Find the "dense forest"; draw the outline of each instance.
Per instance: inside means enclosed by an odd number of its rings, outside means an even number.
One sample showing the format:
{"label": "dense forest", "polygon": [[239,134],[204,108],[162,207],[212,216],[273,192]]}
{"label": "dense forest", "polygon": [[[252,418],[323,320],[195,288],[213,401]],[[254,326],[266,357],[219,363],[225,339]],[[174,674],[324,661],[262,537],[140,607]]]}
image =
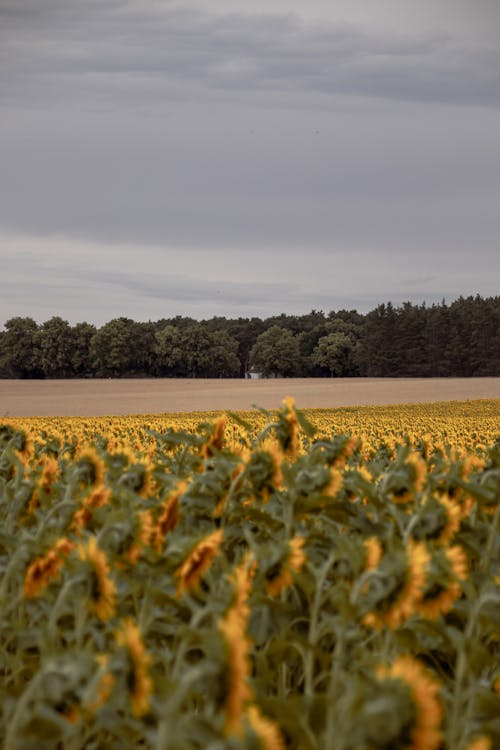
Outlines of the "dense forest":
{"label": "dense forest", "polygon": [[429,306],[406,303],[399,307],[383,303],[367,314],[344,310],[327,313],[314,310],[304,316],[281,315],[265,319],[216,317],[201,321],[179,316],[154,322],[137,322],[124,317],[114,319],[99,328],[85,322],[72,326],[60,317],[54,317],[40,325],[28,317],[15,317],[6,322],[0,334],[0,378],[146,377],[246,377],[250,372],[269,377],[399,377],[500,376],[500,296],[485,298],[469,296],[450,303]]}

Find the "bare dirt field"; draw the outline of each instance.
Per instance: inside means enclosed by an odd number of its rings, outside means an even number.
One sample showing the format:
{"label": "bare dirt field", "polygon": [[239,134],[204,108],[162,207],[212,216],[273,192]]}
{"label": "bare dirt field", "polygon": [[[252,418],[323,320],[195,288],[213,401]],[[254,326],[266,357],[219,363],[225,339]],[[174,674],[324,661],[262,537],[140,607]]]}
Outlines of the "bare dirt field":
{"label": "bare dirt field", "polygon": [[293,396],[299,408],[328,407],[426,402],[486,398],[500,398],[500,377],[464,379],[370,379],[366,378],[238,380],[156,379],[49,380],[41,381],[0,380],[0,416],[95,416],[214,410],[219,409],[245,410],[257,406],[276,409],[286,395]]}

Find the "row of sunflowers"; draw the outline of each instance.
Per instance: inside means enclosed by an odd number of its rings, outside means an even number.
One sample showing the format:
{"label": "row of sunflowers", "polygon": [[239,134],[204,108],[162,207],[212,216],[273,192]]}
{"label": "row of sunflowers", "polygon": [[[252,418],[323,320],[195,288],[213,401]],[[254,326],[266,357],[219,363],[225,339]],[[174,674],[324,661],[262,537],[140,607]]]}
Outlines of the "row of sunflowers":
{"label": "row of sunflowers", "polygon": [[500,439],[499,401],[487,401],[364,409],[297,411],[292,399],[286,399],[278,412],[81,419],[4,420],[0,428],[0,698],[0,744],[5,750],[137,748],[160,750],[284,749],[321,750],[496,750],[500,745]]}

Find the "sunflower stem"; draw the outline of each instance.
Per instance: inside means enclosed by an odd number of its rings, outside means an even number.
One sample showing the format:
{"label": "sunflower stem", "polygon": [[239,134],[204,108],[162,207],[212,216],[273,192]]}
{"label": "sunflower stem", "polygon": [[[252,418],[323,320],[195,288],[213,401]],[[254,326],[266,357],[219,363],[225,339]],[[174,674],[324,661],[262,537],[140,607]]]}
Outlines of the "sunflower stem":
{"label": "sunflower stem", "polygon": [[462,727],[461,725],[463,694],[468,671],[467,645],[471,638],[475,628],[476,621],[481,601],[477,600],[472,608],[471,607],[469,616],[460,649],[457,655],[455,670],[455,687],[450,715],[449,748],[458,748],[460,745],[460,739],[462,735]]}
{"label": "sunflower stem", "polygon": [[344,653],[345,641],[345,632],[343,626],[337,634],[337,638],[334,650],[332,656],[332,663],[329,683],[327,691],[327,701],[328,707],[326,721],[325,746],[325,750],[342,750],[342,738],[335,735],[335,714],[336,702],[339,696],[340,686],[340,675]]}
{"label": "sunflower stem", "polygon": [[487,572],[490,563],[494,548],[495,540],[500,522],[500,502],[497,507],[493,521],[491,527],[485,554],[482,560],[481,564],[483,571]]}
{"label": "sunflower stem", "polygon": [[328,572],[335,558],[335,553],[331,552],[324,566],[320,570],[316,584],[311,609],[308,639],[308,644],[309,648],[307,653],[305,667],[305,693],[308,698],[312,698],[314,693],[314,649],[316,645],[318,624],[320,608],[323,596],[323,590]]}

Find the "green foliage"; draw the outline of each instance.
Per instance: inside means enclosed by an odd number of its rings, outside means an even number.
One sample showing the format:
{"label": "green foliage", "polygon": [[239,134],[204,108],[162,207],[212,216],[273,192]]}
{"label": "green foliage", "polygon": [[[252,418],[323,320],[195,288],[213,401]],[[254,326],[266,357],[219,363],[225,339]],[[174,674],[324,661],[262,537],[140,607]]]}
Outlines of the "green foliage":
{"label": "green foliage", "polygon": [[38,377],[41,373],[40,348],[40,336],[38,327],[35,321],[30,318],[15,317],[5,322],[5,329],[0,338],[0,367],[9,377],[20,378]]}
{"label": "green foliage", "polygon": [[318,344],[313,352],[312,358],[313,364],[326,368],[332,376],[342,377],[351,373],[353,365],[352,360],[355,347],[355,342],[348,334],[338,331],[323,337],[319,340]]}
{"label": "green foliage", "polygon": [[155,333],[159,371],[164,375],[179,377],[238,377],[240,369],[240,363],[237,355],[238,345],[237,341],[224,331],[210,331],[200,324],[196,323],[179,329],[169,324]]}
{"label": "green foliage", "polygon": [[0,333],[0,377],[113,377],[136,376],[191,377],[244,377],[251,366],[266,375],[304,377],[332,375],[340,376],[397,377],[491,376],[500,375],[500,297],[482,298],[477,296],[458,299],[450,305],[417,306],[408,302],[397,308],[390,303],[380,305],[363,317],[354,310],[325,313],[316,310],[301,316],[281,314],[264,320],[241,318],[234,320],[218,317],[199,322],[182,316],[146,323],[118,317],[97,330],[86,322],[71,326],[57,316],[39,326],[31,318],[11,318]]}
{"label": "green foliage", "polygon": [[300,350],[298,338],[290,331],[277,325],[273,325],[258,337],[249,357],[250,367],[260,372],[266,376],[290,376],[298,373],[300,366]]}

